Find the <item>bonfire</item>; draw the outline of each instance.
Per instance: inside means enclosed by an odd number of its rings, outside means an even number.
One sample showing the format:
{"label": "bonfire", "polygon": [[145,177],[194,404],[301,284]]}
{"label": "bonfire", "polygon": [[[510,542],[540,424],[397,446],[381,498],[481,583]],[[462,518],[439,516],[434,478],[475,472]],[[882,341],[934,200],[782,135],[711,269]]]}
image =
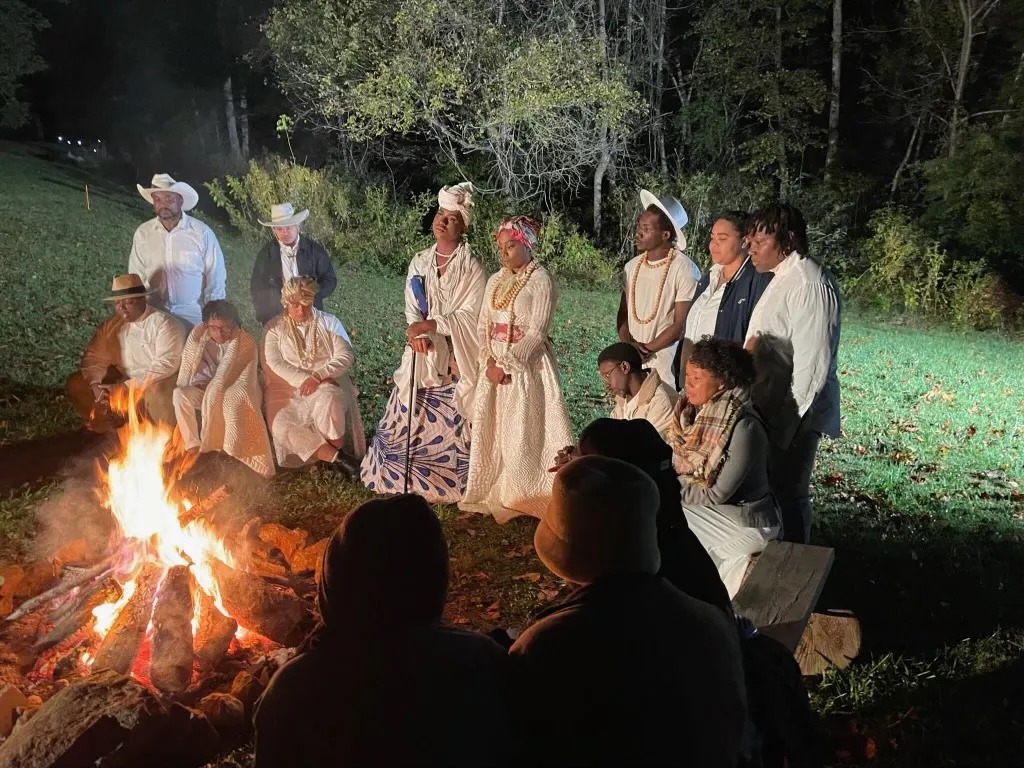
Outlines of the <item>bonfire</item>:
{"label": "bonfire", "polygon": [[35,643],[40,656],[29,678],[78,677],[94,670],[107,669],[131,676],[169,695],[184,691],[204,673],[215,669],[233,642],[244,641],[296,645],[310,616],[310,605],[286,585],[264,579],[246,551],[241,553],[215,532],[204,516],[224,495],[223,489],[195,504],[178,492],[177,482],[192,463],[174,442],[172,429],[139,416],[137,402],[141,394],[132,387],[114,407],[126,417],[117,448],[98,469],[98,499],[112,516],[113,530],[105,558],[93,566],[66,574],[57,586],[25,603],[7,619],[11,621],[48,606],[47,632]]}

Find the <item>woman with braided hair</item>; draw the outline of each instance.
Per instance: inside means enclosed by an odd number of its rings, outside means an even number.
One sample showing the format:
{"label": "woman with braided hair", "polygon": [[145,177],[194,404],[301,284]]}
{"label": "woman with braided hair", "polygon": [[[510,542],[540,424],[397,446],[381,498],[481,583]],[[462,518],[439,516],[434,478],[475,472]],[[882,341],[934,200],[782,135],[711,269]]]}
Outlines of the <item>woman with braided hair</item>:
{"label": "woman with braided hair", "polygon": [[479,370],[472,423],[473,432],[468,481],[460,509],[493,515],[500,524],[519,514],[541,515],[550,495],[553,477],[548,471],[551,456],[571,442],[571,431],[549,335],[558,295],[549,273],[532,258],[537,241],[539,225],[528,216],[503,219],[496,235],[503,268],[488,281],[479,318]]}
{"label": "woman with braided hair", "polygon": [[282,467],[299,467],[317,460],[324,462],[351,478],[358,477],[358,460],[365,452],[365,438],[356,400],[357,393],[349,375],[354,358],[347,332],[336,317],[313,307],[318,288],[316,281],[308,277],[297,277],[287,280],[282,289],[283,312],[266,326],[263,341],[263,367],[266,379],[265,394],[266,415],[278,464]]}

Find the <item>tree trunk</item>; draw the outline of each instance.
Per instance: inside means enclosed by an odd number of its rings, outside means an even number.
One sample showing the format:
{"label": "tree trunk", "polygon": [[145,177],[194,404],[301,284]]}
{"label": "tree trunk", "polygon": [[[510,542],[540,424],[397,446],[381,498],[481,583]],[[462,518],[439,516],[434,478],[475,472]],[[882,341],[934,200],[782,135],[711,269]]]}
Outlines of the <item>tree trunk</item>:
{"label": "tree trunk", "polygon": [[664,0],[660,1],[658,6],[659,22],[659,29],[656,53],[656,67],[654,87],[654,99],[655,121],[654,126],[655,136],[655,149],[660,161],[660,169],[663,176],[668,176],[668,166],[665,148],[663,110],[664,56],[665,38],[666,8]]}
{"label": "tree trunk", "polygon": [[229,74],[225,79],[223,87],[226,121],[230,148],[232,155],[236,158],[241,158],[241,149],[240,145],[235,111],[233,90],[232,83],[232,78]]}
{"label": "tree trunk", "polygon": [[593,219],[595,239],[601,239],[603,182],[611,162],[611,155],[609,146],[608,127],[606,122],[601,128],[600,151],[600,157],[594,172],[593,183],[593,197],[594,219]]}
{"label": "tree trunk", "polygon": [[957,0],[958,9],[960,13],[962,25],[961,45],[954,84],[954,96],[951,116],[947,138],[947,153],[950,158],[955,156],[957,142],[963,104],[963,96],[969,67],[974,35],[974,29],[973,25],[974,17],[972,0]]}
{"label": "tree trunk", "polygon": [[1016,108],[1016,93],[1020,85],[1021,80],[1024,75],[1024,52],[1022,52],[1018,62],[1018,65],[1013,82],[1011,93],[1008,100],[1008,113],[1003,116],[1001,120],[1001,125],[1005,127],[1010,119],[1010,113]]}
{"label": "tree trunk", "polygon": [[828,145],[825,164],[825,182],[830,181],[832,168],[838,152],[839,142],[839,129],[843,27],[842,6],[842,0],[833,0],[832,57],[832,85],[830,97],[829,124]]}
{"label": "tree trunk", "polygon": [[242,158],[247,160],[250,155],[250,138],[247,90],[243,84],[241,91],[240,98],[240,105],[241,150]]}
{"label": "tree trunk", "polygon": [[789,177],[785,137],[782,132],[782,101],[779,81],[782,73],[783,57],[782,22],[782,6],[780,1],[775,3],[775,68],[774,91],[776,130],[777,137],[776,146],[779,186],[779,195],[782,200],[788,199]]}
{"label": "tree trunk", "polygon": [[915,145],[917,141],[923,117],[923,112],[918,118],[916,122],[905,153],[894,175],[890,188],[890,199],[895,196],[902,175],[906,168],[910,162]]}

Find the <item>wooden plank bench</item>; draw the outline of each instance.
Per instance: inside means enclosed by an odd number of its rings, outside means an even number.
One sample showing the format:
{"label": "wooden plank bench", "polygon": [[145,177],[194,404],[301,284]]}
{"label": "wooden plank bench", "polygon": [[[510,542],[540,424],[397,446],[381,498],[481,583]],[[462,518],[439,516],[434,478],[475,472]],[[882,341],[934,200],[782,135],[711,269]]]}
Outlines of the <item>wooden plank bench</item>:
{"label": "wooden plank bench", "polygon": [[829,548],[785,542],[770,542],[750,569],[733,602],[734,612],[749,619],[761,633],[778,641],[795,654],[804,674],[819,674],[832,663],[843,668],[858,653],[860,642],[859,625],[853,615],[841,612],[820,614],[813,613],[834,561],[834,551]]}

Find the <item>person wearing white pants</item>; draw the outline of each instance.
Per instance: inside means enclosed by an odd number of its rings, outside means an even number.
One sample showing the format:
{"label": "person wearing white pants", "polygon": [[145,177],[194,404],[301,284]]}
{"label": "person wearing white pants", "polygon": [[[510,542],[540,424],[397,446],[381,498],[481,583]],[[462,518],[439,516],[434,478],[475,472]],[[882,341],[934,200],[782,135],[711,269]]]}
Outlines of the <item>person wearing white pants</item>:
{"label": "person wearing white pants", "polygon": [[737,343],[718,338],[705,337],[694,346],[686,365],[686,389],[676,408],[676,419],[669,431],[669,442],[673,449],[673,464],[680,477],[682,509],[690,529],[709,553],[731,599],[739,589],[751,556],[763,550],[768,541],[778,537],[780,525],[778,507],[769,489],[767,469],[769,442],[764,423],[750,401],[750,387],[754,380],[753,357]]}

